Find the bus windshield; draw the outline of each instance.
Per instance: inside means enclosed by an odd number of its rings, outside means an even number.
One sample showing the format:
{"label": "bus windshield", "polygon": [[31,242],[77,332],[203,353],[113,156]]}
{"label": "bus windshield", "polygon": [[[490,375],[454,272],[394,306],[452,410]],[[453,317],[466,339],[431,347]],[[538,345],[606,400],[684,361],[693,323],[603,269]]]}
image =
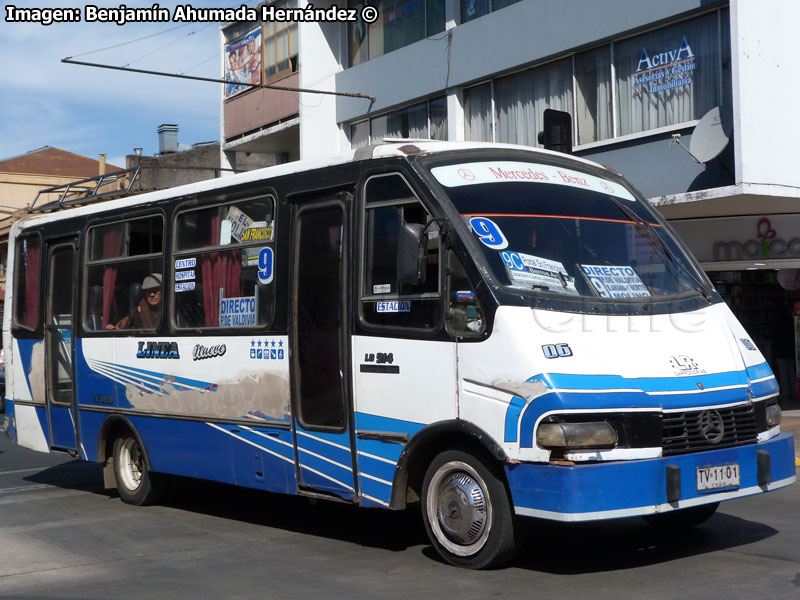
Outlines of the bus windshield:
{"label": "bus windshield", "polygon": [[668,296],[694,290],[707,294],[706,288],[675,241],[643,203],[618,182],[564,167],[523,161],[497,160],[433,167],[431,172],[444,189],[477,241],[496,279],[510,288],[578,297],[617,299]]}

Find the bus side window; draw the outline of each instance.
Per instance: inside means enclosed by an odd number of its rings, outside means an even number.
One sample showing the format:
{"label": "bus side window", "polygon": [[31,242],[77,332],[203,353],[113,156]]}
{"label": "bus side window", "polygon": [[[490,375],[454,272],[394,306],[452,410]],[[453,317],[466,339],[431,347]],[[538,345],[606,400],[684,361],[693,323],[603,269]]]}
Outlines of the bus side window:
{"label": "bus side window", "polygon": [[[370,177],[365,186],[363,263],[362,276],[362,313],[365,321],[375,325],[434,329],[442,320],[441,293],[440,244],[438,225],[403,177],[398,174]],[[402,253],[402,247],[421,233],[424,252],[420,264],[409,271],[407,267],[401,269]],[[412,257],[416,256],[416,241],[414,244]]]}
{"label": "bus side window", "polygon": [[446,319],[447,331],[453,335],[460,336],[477,336],[483,334],[486,328],[485,317],[474,291],[461,262],[453,251],[449,249],[448,254],[447,287],[448,301],[448,313]]}
{"label": "bus side window", "polygon": [[175,272],[173,312],[176,326],[181,329],[198,328],[244,328],[263,327],[272,321],[275,305],[274,261],[275,251],[275,199],[271,194],[237,201],[188,208],[179,212],[175,222],[174,257]]}
{"label": "bus side window", "polygon": [[[156,330],[161,324],[164,292],[163,261],[164,217],[159,214],[90,227],[88,234],[88,246],[86,258],[87,286],[84,294],[83,323],[87,331],[138,330]],[[144,298],[143,286],[160,290],[160,295],[150,294],[150,301]]]}
{"label": "bus side window", "polygon": [[41,258],[41,240],[38,235],[22,237],[16,240],[14,277],[15,278],[13,313],[14,326],[32,331],[38,328],[39,321]]}

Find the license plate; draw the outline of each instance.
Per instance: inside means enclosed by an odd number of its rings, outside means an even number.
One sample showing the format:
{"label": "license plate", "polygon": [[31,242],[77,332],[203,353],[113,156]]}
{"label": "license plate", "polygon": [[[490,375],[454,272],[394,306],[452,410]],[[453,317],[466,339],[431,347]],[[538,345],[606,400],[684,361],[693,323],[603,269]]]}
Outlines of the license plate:
{"label": "license plate", "polygon": [[697,490],[700,491],[731,487],[738,487],[740,484],[740,471],[738,463],[717,466],[699,467],[696,470]]}

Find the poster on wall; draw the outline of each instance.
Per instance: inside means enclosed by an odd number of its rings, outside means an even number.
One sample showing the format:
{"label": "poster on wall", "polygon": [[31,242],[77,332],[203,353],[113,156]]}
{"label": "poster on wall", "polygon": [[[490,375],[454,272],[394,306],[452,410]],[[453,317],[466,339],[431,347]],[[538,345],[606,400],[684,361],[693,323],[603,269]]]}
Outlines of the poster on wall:
{"label": "poster on wall", "polygon": [[262,46],[261,27],[258,27],[247,34],[230,42],[225,44],[225,79],[230,82],[225,85],[225,97],[230,98],[251,88],[248,86],[237,84],[241,83],[258,84],[262,83],[261,69],[262,63]]}

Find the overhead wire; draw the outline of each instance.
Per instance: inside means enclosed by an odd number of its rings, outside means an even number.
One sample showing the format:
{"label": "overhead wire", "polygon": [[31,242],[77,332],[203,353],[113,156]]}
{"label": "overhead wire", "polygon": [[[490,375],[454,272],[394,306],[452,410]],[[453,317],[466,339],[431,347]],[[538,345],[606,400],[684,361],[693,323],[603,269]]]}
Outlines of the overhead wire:
{"label": "overhead wire", "polygon": [[189,25],[188,22],[184,24],[138,38],[110,46],[86,52],[74,55],[71,58],[75,58],[101,52],[108,50],[118,48],[133,43],[141,41],[161,35],[171,32]]}

